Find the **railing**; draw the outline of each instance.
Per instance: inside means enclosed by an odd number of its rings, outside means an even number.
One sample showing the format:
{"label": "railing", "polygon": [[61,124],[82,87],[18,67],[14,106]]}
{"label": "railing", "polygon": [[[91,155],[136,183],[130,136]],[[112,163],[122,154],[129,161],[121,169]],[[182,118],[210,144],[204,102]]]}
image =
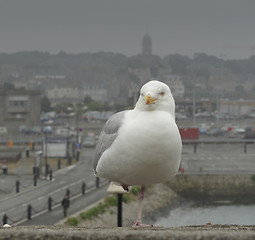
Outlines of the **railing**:
{"label": "railing", "polygon": [[[199,144],[203,143],[208,144],[216,143],[223,144],[233,144],[240,143],[247,144],[251,144],[255,142],[255,139],[232,139],[225,138],[221,139],[184,139],[182,140],[183,144]],[[14,146],[15,144],[20,145],[24,144],[26,145],[31,143],[31,141],[35,143],[41,143],[43,138],[43,136],[34,136],[32,137],[12,137],[14,138],[8,137],[1,137],[0,140],[0,144],[4,145],[8,144],[9,141],[12,140]]]}
{"label": "railing", "polygon": [[199,144],[203,143],[208,144],[236,144],[240,143],[247,144],[253,144],[255,141],[255,139],[183,139],[182,142],[184,144]]}
{"label": "railing", "polygon": [[247,145],[255,143],[255,139],[202,139],[204,140],[196,139],[183,139],[182,142],[184,144],[192,144],[194,147],[194,153],[198,152],[197,151],[197,148],[199,144],[243,144],[244,149],[244,153],[247,153]]}
{"label": "railing", "polygon": [[[63,199],[62,197],[60,198],[56,196],[55,197],[51,196],[49,196],[47,200],[43,206],[39,209],[37,209],[29,203],[24,211],[24,212],[19,218],[15,219],[14,219],[7,215],[9,214],[5,212],[2,218],[3,225],[9,223],[13,225],[18,225],[28,220],[31,220],[32,216],[39,215],[45,212],[49,211],[49,212],[60,206]],[[67,188],[65,192],[62,196],[67,195],[68,195],[70,200],[74,198],[76,198],[80,196],[83,196],[87,193],[97,189],[102,186],[105,186],[108,182],[109,181],[105,181],[101,182],[101,186],[100,185],[100,181],[97,177],[93,185],[87,186],[85,182],[83,180],[77,190],[74,185],[73,189]]]}

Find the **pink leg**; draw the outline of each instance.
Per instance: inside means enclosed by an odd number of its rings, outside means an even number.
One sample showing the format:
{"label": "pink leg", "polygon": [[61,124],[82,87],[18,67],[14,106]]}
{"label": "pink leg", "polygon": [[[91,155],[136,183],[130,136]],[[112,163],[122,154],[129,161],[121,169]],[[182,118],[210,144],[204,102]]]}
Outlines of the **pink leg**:
{"label": "pink leg", "polygon": [[142,204],[144,197],[145,185],[143,185],[142,184],[141,189],[139,193],[138,200],[138,207],[137,218],[136,220],[132,226],[133,227],[153,227],[153,225],[143,224],[141,219],[142,215]]}

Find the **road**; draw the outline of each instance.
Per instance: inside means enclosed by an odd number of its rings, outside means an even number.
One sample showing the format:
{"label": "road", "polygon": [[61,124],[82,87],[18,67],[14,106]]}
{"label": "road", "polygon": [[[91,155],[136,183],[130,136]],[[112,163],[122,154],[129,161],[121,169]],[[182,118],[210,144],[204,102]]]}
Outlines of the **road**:
{"label": "road", "polygon": [[[53,205],[59,205],[65,194],[68,188],[70,192],[71,202],[73,206],[72,199],[76,195],[81,194],[82,190],[82,184],[85,183],[86,187],[85,195],[79,198],[85,199],[87,196],[86,192],[91,191],[90,189],[95,188],[96,180],[93,173],[91,165],[92,158],[94,155],[94,148],[90,149],[86,148],[81,154],[80,161],[76,164],[60,170],[55,173],[52,181],[46,180],[42,182],[36,187],[32,186],[19,193],[14,193],[8,194],[0,198],[0,215],[2,220],[5,213],[6,214],[10,223],[14,222],[18,224],[24,222],[27,216],[27,210],[29,203],[32,207],[32,217],[40,212],[48,209],[48,200],[51,196]],[[103,194],[93,194],[93,199],[89,201],[81,201],[75,200],[77,203],[75,208],[71,207],[70,211],[81,209],[94,201],[94,202],[101,198]],[[62,212],[54,221],[56,222],[60,220],[59,216],[63,217]],[[41,220],[39,224],[47,224],[49,220],[45,221]],[[53,216],[56,212],[52,211]],[[94,192],[98,192],[97,188]],[[93,192],[89,192],[91,196]]]}

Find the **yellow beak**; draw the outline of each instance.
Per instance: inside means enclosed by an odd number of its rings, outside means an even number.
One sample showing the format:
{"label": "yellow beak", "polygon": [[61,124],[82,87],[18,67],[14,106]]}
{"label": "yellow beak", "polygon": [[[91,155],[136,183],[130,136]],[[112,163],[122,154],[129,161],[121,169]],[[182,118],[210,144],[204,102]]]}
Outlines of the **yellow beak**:
{"label": "yellow beak", "polygon": [[158,99],[156,98],[151,97],[150,93],[149,95],[148,93],[145,97],[146,104],[152,104]]}

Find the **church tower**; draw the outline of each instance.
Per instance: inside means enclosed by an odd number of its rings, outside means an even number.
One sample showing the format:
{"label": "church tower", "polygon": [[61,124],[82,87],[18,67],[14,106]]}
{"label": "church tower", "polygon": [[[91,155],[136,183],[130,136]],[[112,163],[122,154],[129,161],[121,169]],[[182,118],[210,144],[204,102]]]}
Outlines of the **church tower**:
{"label": "church tower", "polygon": [[143,37],[142,42],[142,55],[147,56],[152,54],[152,43],[151,38],[147,32],[146,35]]}

